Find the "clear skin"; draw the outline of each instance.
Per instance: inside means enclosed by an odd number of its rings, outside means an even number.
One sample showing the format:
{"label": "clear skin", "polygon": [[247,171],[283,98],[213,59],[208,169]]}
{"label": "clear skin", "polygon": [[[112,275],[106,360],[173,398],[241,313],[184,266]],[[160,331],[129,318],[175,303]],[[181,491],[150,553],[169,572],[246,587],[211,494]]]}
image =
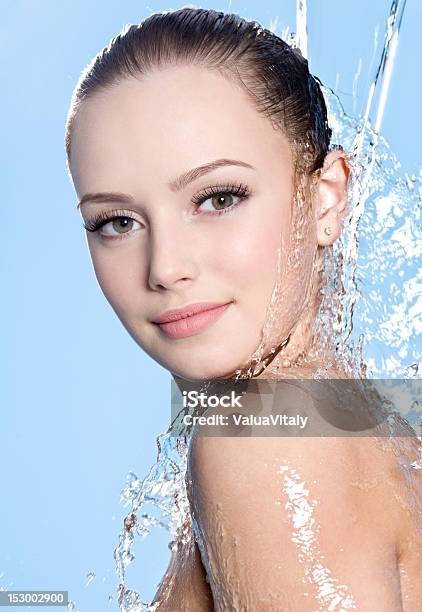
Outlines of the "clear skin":
{"label": "clear skin", "polygon": [[[192,380],[222,377],[243,365],[259,344],[267,307],[276,278],[277,252],[282,240],[284,263],[289,249],[293,189],[293,162],[291,148],[284,134],[258,113],[242,89],[222,76],[200,67],[180,66],[160,69],[141,80],[128,79],[84,101],[77,114],[72,137],[70,168],[78,198],[84,200],[80,208],[85,224],[97,214],[118,209],[121,216],[128,215],[134,219],[130,230],[120,234],[111,223],[95,232],[87,232],[89,247],[97,278],[105,296],[132,337],[155,360],[178,376]],[[340,234],[347,179],[347,168],[342,153],[332,152],[327,156],[314,203],[315,221],[309,229],[310,239],[298,269],[283,268],[283,292],[287,298],[279,326],[279,336],[271,339],[271,345],[276,345],[295,329],[299,335],[306,288],[312,269],[312,257],[317,244],[330,245]],[[169,339],[152,321],[167,309],[205,301],[222,303],[233,301],[222,317],[198,335],[177,339]],[[236,195],[226,196],[224,205],[229,214],[218,215],[211,195],[199,207],[191,201],[210,186],[245,184],[250,194],[245,200]],[[176,192],[167,184],[188,170],[218,159],[238,160],[251,165],[254,169],[231,165],[212,170]],[[129,201],[124,203],[113,197],[94,201],[86,198],[88,193],[122,193]],[[329,237],[323,232],[327,224],[333,230]]]}

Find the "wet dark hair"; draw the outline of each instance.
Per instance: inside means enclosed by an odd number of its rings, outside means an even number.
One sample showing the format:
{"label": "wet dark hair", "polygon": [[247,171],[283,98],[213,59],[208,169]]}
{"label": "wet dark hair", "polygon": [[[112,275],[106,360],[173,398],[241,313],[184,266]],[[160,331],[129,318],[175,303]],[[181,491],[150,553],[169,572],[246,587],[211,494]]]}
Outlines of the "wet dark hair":
{"label": "wet dark hair", "polygon": [[128,77],[139,78],[158,68],[173,65],[199,65],[218,72],[241,86],[253,103],[258,112],[270,120],[275,128],[283,131],[292,145],[295,161],[310,173],[321,168],[329,147],[331,132],[327,120],[327,111],[319,80],[309,73],[307,60],[303,58],[299,50],[291,47],[278,36],[254,21],[248,21],[236,15],[207,9],[186,7],[173,11],[152,14],[138,25],[131,25],[114,38],[93,60],[83,72],[75,89],[66,124],[65,146],[69,161],[73,120],[82,101]]}

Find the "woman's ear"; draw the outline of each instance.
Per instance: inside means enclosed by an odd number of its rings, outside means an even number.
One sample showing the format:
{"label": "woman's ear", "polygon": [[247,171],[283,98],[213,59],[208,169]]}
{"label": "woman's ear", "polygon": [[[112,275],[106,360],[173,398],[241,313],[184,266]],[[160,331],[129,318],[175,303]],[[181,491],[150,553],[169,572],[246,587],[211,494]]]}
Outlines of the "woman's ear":
{"label": "woman's ear", "polygon": [[346,196],[349,173],[349,168],[346,161],[346,154],[342,151],[335,150],[327,154],[318,182],[317,188],[316,199],[317,200],[315,210],[316,218],[317,240],[319,245],[323,246],[332,245],[340,235],[346,207]]}

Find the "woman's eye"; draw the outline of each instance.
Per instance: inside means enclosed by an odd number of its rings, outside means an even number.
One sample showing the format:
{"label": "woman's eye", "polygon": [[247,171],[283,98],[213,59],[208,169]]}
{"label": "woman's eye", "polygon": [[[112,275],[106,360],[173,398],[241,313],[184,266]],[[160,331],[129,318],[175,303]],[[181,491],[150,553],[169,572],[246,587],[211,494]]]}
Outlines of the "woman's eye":
{"label": "woman's eye", "polygon": [[[198,208],[200,208],[205,212],[211,212],[215,210],[220,210],[224,209],[229,208],[235,204],[234,198],[237,197],[230,193],[221,193],[208,198],[198,205]],[[205,206],[207,202],[211,202],[212,203]]]}
{"label": "woman's eye", "polygon": [[133,230],[140,228],[141,224],[137,221],[131,218],[127,217],[118,217],[104,224],[99,230],[102,235],[107,236],[115,236],[129,233]]}

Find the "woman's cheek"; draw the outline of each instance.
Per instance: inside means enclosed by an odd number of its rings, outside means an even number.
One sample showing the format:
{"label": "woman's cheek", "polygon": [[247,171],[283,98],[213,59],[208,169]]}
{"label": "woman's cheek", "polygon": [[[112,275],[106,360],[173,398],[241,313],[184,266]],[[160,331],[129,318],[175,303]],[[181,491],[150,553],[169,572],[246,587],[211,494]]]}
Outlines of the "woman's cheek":
{"label": "woman's cheek", "polygon": [[143,280],[141,268],[138,261],[132,257],[128,256],[125,257],[123,253],[113,249],[106,249],[92,245],[90,249],[95,275],[103,293],[107,300],[116,312],[125,318],[130,317],[131,311],[139,301],[139,293],[141,289]]}
{"label": "woman's cheek", "polygon": [[234,214],[233,223],[218,234],[219,249],[214,249],[214,267],[220,275],[230,281],[234,287],[240,287],[246,285],[251,289],[255,286],[257,292],[265,279],[271,278],[274,282],[277,268],[278,251],[281,241],[280,221],[269,215],[267,216],[257,212],[264,206],[255,206],[251,214],[239,215]]}

